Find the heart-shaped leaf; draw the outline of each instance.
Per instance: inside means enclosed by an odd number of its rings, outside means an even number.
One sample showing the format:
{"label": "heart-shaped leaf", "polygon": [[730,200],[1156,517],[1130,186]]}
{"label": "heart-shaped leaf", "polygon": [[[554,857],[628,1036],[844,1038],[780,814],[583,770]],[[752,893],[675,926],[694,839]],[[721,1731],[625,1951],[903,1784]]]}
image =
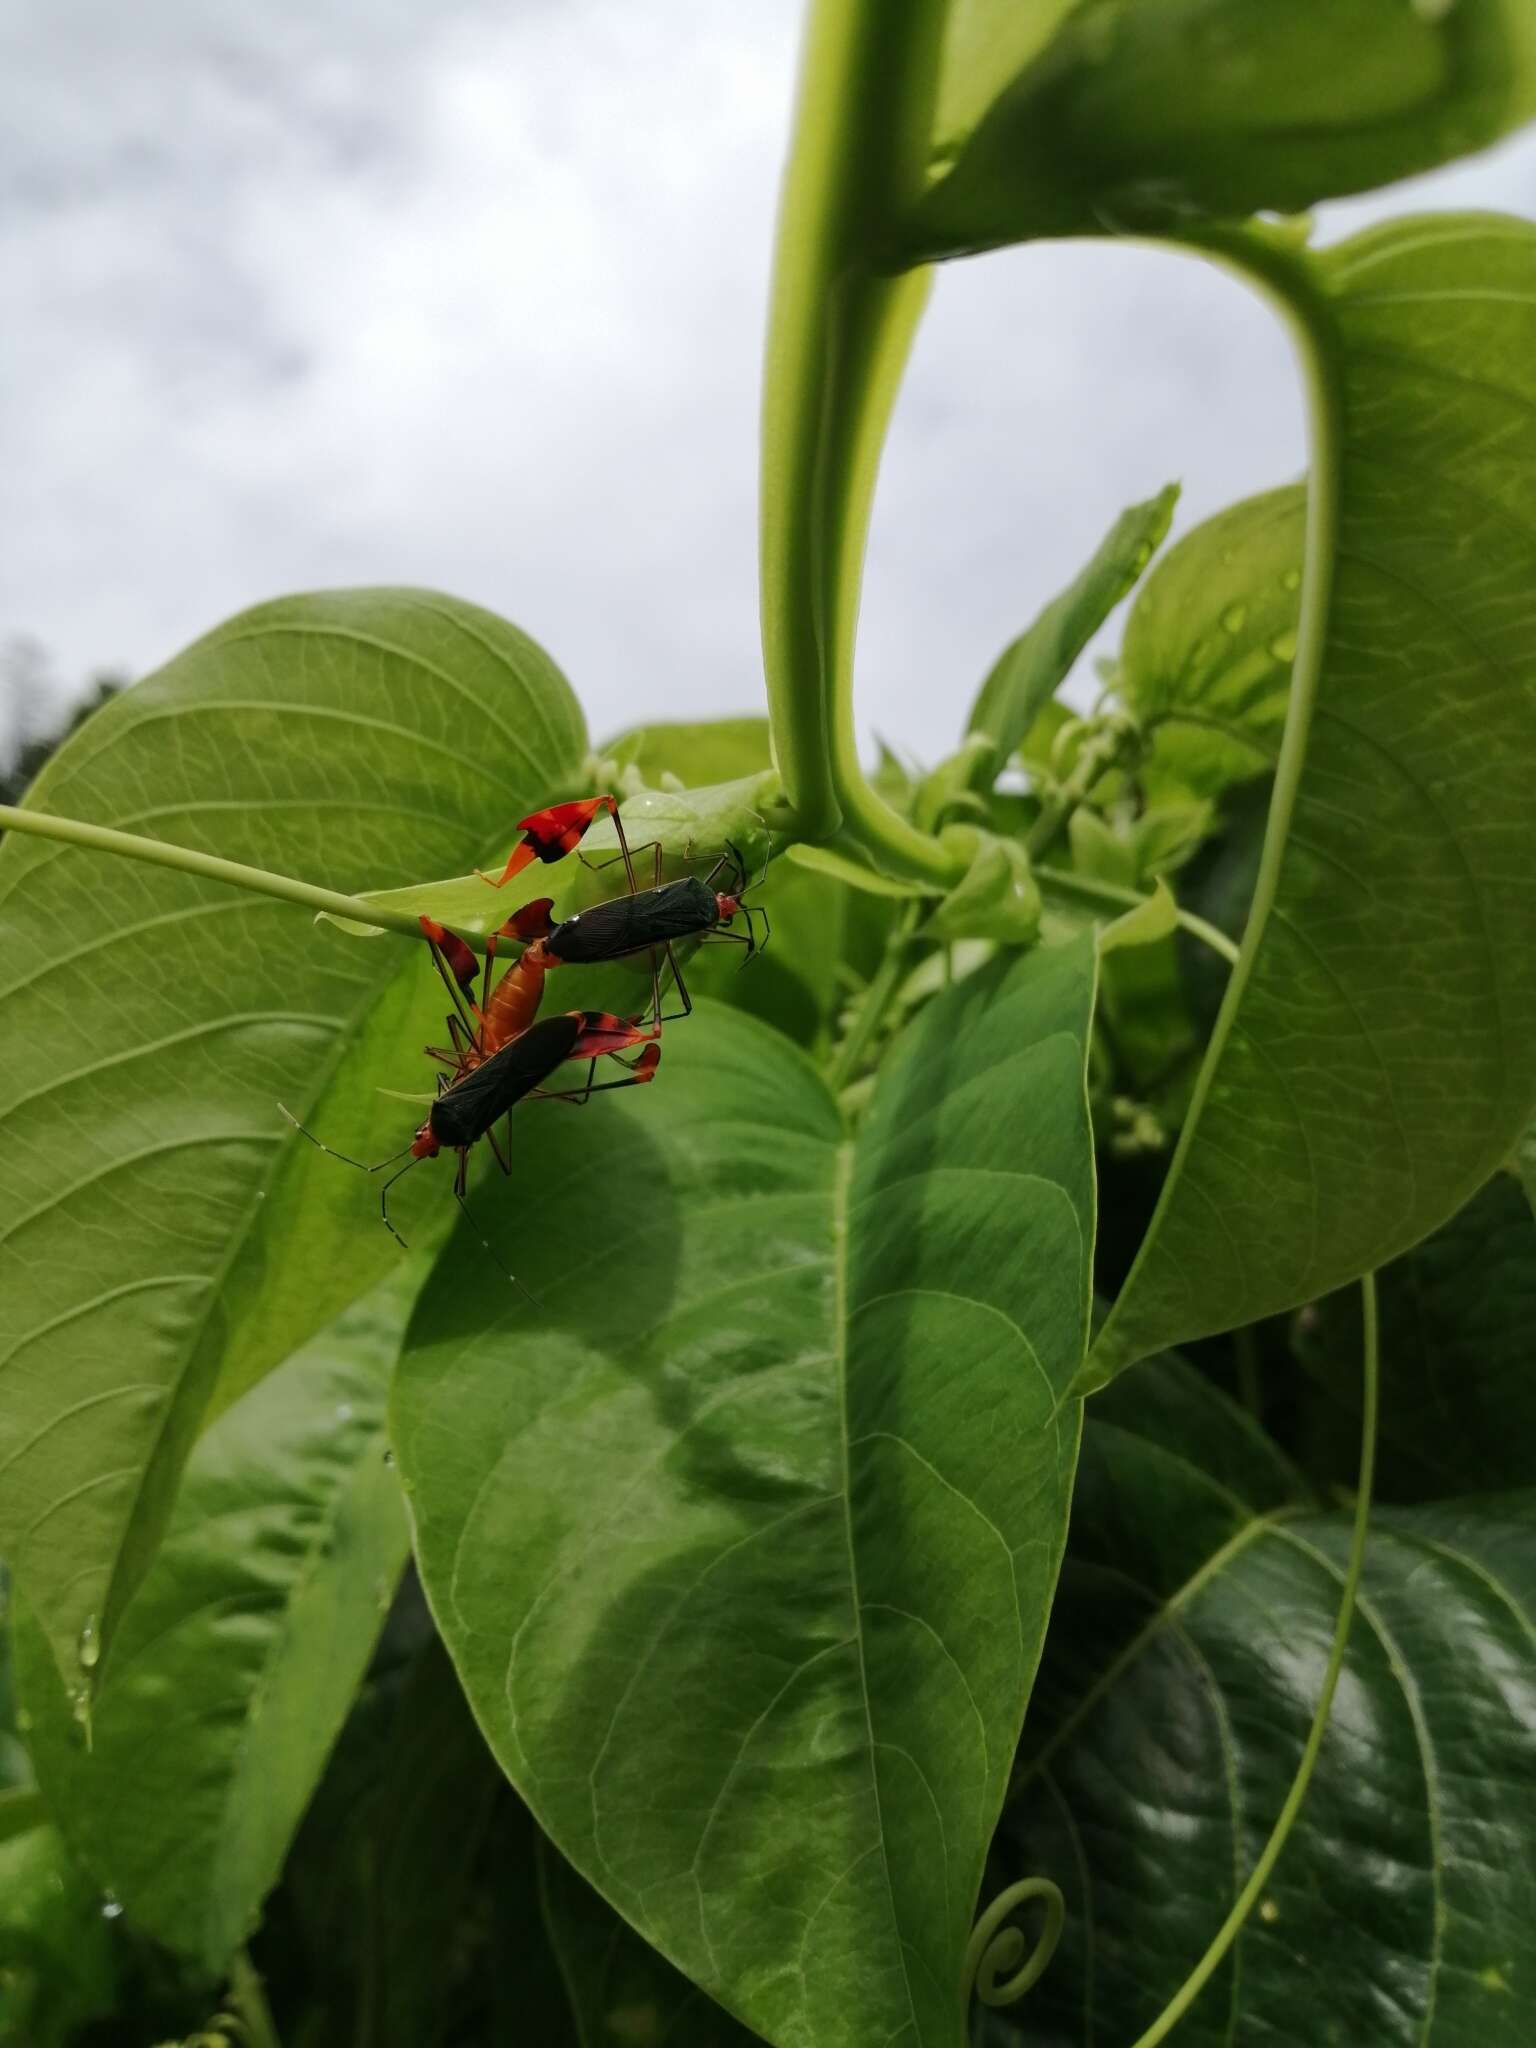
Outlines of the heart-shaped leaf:
{"label": "heart-shaped leaf", "polygon": [[[1237,1326],[1320,1295],[1388,1261],[1456,1211],[1509,1155],[1536,1102],[1536,813],[1530,794],[1536,759],[1536,289],[1536,228],[1518,221],[1452,216],[1385,227],[1316,257],[1247,239],[1253,262],[1299,310],[1318,390],[1322,468],[1314,478],[1308,585],[1268,833],[1245,935],[1160,1207],[1139,1260],[1094,1353],[1092,1384],[1162,1344]],[[1220,521],[1203,533],[1216,611],[1188,606],[1179,627],[1153,584],[1161,625],[1127,644],[1158,652],[1148,706],[1161,717],[1200,716],[1245,743],[1268,718],[1283,648],[1260,669],[1201,665],[1194,649],[1285,597],[1288,509],[1271,501],[1279,541],[1262,555],[1246,600],[1220,559],[1231,529]],[[1191,649],[1188,702],[1173,680],[1177,636]],[[1193,589],[1198,536],[1166,572]],[[1122,679],[1134,707],[1145,671],[1136,665]]]}
{"label": "heart-shaped leaf", "polygon": [[770,2042],[844,2048],[884,2039],[960,2048],[961,1967],[986,1849],[1051,1597],[1070,1493],[1079,1410],[1061,1398],[1085,1339],[1093,1206],[1084,1063],[1093,974],[1092,942],[995,961],[928,1007],[883,1066],[867,1124],[849,1141],[821,1078],[779,1035],[713,1007],[669,1037],[662,1084],[577,1120],[538,1106],[541,1198],[524,1204],[519,1268],[542,1301],[537,1313],[513,1296],[467,1238],[428,1286],[394,1385],[394,1435],[412,1500],[423,1581],[482,1728],[559,1849],[657,1948]]}
{"label": "heart-shaped leaf", "polygon": [[[1067,1895],[1067,1932],[1052,1966],[1011,2024],[999,2013],[987,2038],[1051,2048],[1136,2040],[1203,1953],[1266,1837],[1289,1787],[1322,1681],[1350,1538],[1348,1513],[1311,1511],[1252,1425],[1190,1370],[1149,1364],[1090,1406],[1069,1555],[993,1874],[1000,1883],[1025,1872],[1051,1875]],[[1536,1818],[1530,1747],[1536,1696],[1536,1493],[1381,1512],[1374,1520],[1353,1634],[1315,1778],[1272,1881],[1230,1953],[1179,2028],[1193,2045],[1286,2040],[1385,2048],[1519,2048],[1536,2031],[1536,1896],[1528,1853]]]}
{"label": "heart-shaped leaf", "polygon": [[[397,1257],[361,1184],[352,1203],[338,1193],[337,1168],[283,1124],[279,1099],[340,1148],[369,1161],[397,1149],[404,1118],[375,1089],[420,1086],[420,1045],[439,1031],[443,999],[423,948],[347,945],[281,903],[206,880],[10,832],[0,848],[0,1026],[8,1052],[0,1079],[0,1325],[0,1542],[71,1683],[89,1676],[157,1542],[182,1463],[220,1378],[225,1402],[326,1323]],[[237,617],[105,708],[50,763],[29,798],[40,809],[138,831],[348,891],[468,868],[576,767],[584,744],[578,711],[559,672],[525,636],[487,613],[428,593],[360,592],[283,600]]]}
{"label": "heart-shaped leaf", "polygon": [[47,1643],[34,1624],[18,1634],[32,1750],[51,1812],[74,1849],[137,1926],[217,1976],[254,1925],[361,1678],[409,1547],[399,1483],[384,1461],[384,1386],[419,1272],[408,1272],[362,1303],[223,1415],[194,1448],[161,1550],[124,1614],[117,1649],[91,1711],[90,1742],[63,1697]]}

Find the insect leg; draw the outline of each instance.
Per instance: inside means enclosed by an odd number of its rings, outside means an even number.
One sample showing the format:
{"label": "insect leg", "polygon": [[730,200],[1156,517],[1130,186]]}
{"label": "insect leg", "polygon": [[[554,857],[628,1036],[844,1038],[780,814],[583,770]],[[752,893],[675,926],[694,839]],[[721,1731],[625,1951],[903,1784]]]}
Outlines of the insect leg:
{"label": "insect leg", "polygon": [[625,1067],[633,1064],[634,1071],[623,1080],[595,1083],[596,1059],[591,1062],[587,1081],[580,1089],[564,1091],[541,1090],[533,1091],[538,1097],[584,1104],[591,1094],[611,1089],[642,1085],[653,1079],[659,1065],[661,1048],[656,1043],[645,1045],[633,1063],[625,1061],[618,1053],[606,1055]]}
{"label": "insect leg", "polygon": [[[654,868],[656,885],[660,885],[663,865],[663,849],[660,841],[653,840],[632,848],[625,845],[620,852],[609,856],[597,857],[583,853],[578,856],[584,866],[595,872],[600,872],[622,860],[625,864],[631,894],[636,893],[636,881],[633,863],[635,857],[648,851],[654,850]],[[615,813],[615,826],[622,842],[624,836]]]}
{"label": "insect leg", "polygon": [[519,1289],[533,1306],[541,1307],[543,1303],[508,1269],[501,1267],[499,1258],[469,1209],[464,1192],[455,1184],[454,1193],[463,1214],[471,1230],[498,1268],[511,1283]]}
{"label": "insect leg", "polygon": [[456,1013],[461,1017],[472,1037],[475,1029],[475,1015],[464,994],[464,987],[456,973],[452,970],[442,947],[423,922],[423,928],[434,964],[448,992]]}
{"label": "insect leg", "polygon": [[658,1022],[665,1021],[677,1021],[691,1014],[692,1002],[673,946],[669,942],[663,947],[670,970],[674,988],[682,1006],[679,1012],[669,1014],[667,1018],[658,1018]]}

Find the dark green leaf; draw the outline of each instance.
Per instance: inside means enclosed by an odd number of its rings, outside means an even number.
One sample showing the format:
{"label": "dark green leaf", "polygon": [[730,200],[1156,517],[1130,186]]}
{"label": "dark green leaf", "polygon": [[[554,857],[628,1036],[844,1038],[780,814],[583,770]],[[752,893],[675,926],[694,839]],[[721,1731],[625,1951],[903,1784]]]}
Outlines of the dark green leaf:
{"label": "dark green leaf", "polygon": [[1515,1154],[1515,1168],[1534,1212],[1536,1212],[1536,1123],[1523,1133]]}
{"label": "dark green leaf", "polygon": [[[0,1024],[8,1050],[0,1100],[0,1258],[7,1309],[0,1355],[0,1541],[68,1679],[79,1682],[78,1643],[100,1648],[153,1553],[188,1448],[222,1374],[224,1402],[293,1350],[394,1262],[369,1190],[283,1124],[278,1099],[353,1156],[374,1160],[399,1146],[403,1117],[376,1089],[420,1085],[422,1041],[439,1029],[444,1000],[423,951],[390,940],[349,945],[270,898],[9,832],[0,846]],[[470,867],[576,767],[584,744],[577,707],[549,658],[511,626],[468,605],[418,592],[356,592],[283,600],[239,616],[101,710],[51,761],[29,799],[41,809],[139,831],[349,891]]]}
{"label": "dark green leaf", "polygon": [[967,731],[990,736],[994,744],[991,764],[994,774],[1022,742],[1095,633],[1134,586],[1168,531],[1179,494],[1179,485],[1167,485],[1157,497],[1123,512],[1080,575],[1048,604],[1033,624],[1003,651],[987,677],[971,711]]}
{"label": "dark green leaf", "polygon": [[11,1633],[9,1573],[0,1561],[0,1794],[30,1785],[32,1781],[31,1767],[17,1730],[17,1707],[15,1698]]}
{"label": "dark green leaf", "polygon": [[0,1793],[0,2048],[64,2048],[78,2026],[111,2009],[115,1985],[108,1924],[102,1913],[102,1898],[73,1861],[35,1793],[15,1790]]}
{"label": "dark green leaf", "polygon": [[[1244,239],[1304,322],[1319,384],[1325,468],[1317,483],[1312,571],[1266,845],[1240,963],[1234,971],[1156,1222],[1089,1369],[1095,1381],[1165,1343],[1234,1327],[1311,1299],[1387,1262],[1455,1212],[1508,1157],[1536,1101],[1536,810],[1529,797],[1536,754],[1536,310],[1536,226],[1497,218],[1449,216],[1377,230],[1315,258]],[[1256,700],[1236,686],[1240,666],[1200,696],[1202,714],[1249,734]],[[1282,595],[1281,551],[1264,560],[1249,605]],[[1205,531],[1220,606],[1243,602],[1221,578],[1224,536]],[[1222,631],[1219,615],[1187,618],[1189,638]]]}
{"label": "dark green leaf", "polygon": [[[383,1644],[363,1696],[350,1717],[292,1850],[262,1943],[287,2010],[323,2015],[329,2039],[355,2041],[369,2048],[434,2048],[434,2043],[493,2040],[497,1977],[508,1977],[530,2041],[558,2048],[564,2037],[534,2005],[536,1989],[523,1962],[538,1909],[533,1883],[534,1837],[478,1732],[445,1652],[434,1634],[403,1667],[390,1662]],[[493,1918],[512,1891],[515,1872],[497,1853],[509,1834],[518,1834],[528,1882],[515,1948],[502,1940]],[[565,2000],[556,1978],[557,2017],[564,2017]]]}
{"label": "dark green leaf", "polygon": [[[1014,2023],[1033,2048],[1135,2040],[1198,1960],[1269,1832],[1289,1786],[1322,1682],[1349,1543],[1349,1515],[1308,1511],[1231,1406],[1189,1374],[1145,1401],[1163,1366],[1144,1367],[1090,1407],[1069,1557],[992,1876],[999,1885],[1024,1872],[1053,1875],[1069,1901],[1064,1947]],[[1195,2048],[1285,2040],[1350,2048],[1523,2048],[1536,2031],[1536,1886],[1529,1855],[1536,1815],[1529,1737],[1536,1711],[1536,1494],[1379,1514],[1339,1692],[1311,1791],[1264,1898],[1177,2034]],[[1009,2039],[999,2016],[988,2039]]]}
{"label": "dark green leaf", "polygon": [[119,1643],[93,1707],[89,1743],[61,1694],[47,1646],[34,1623],[18,1636],[33,1752],[51,1810],[74,1848],[138,1927],[217,1974],[254,1925],[364,1670],[408,1546],[399,1483],[384,1461],[384,1382],[398,1346],[412,1275],[363,1303],[220,1418],[195,1448],[160,1552],[123,1616]]}
{"label": "dark green leaf", "polygon": [[640,1938],[546,1841],[540,1849],[541,1889],[545,1924],[560,1962],[583,2048],[716,2048],[751,2048],[760,2041]]}
{"label": "dark green leaf", "polygon": [[1073,1469],[1078,1410],[1060,1396],[1084,1341],[1093,1193],[1082,1061],[1094,970],[1091,943],[996,961],[929,1006],[883,1065],[866,1127],[848,1142],[822,1080],[785,1041],[735,1014],[703,1008],[669,1047],[661,1084],[578,1120],[549,1113],[539,1134],[543,1185],[575,1193],[597,1177],[620,1198],[574,1219],[565,1200],[530,1207],[519,1262],[541,1308],[511,1298],[478,1252],[443,1262],[423,1301],[394,1389],[395,1436],[412,1496],[423,1582],[483,1729],[554,1842],[651,1942],[770,2041],[843,2048],[905,2034],[934,2048],[960,2042],[959,1977],[981,1866],[1051,1596]]}
{"label": "dark green leaf", "polygon": [[992,0],[957,8],[937,112],[932,183],[905,229],[909,254],[927,259],[1028,238],[1268,211],[1295,214],[1329,197],[1379,186],[1484,147],[1536,112],[1536,22],[1526,0],[1249,0],[1087,0],[1073,8],[1000,9]]}
{"label": "dark green leaf", "polygon": [[[1378,1276],[1382,1392],[1380,1493],[1383,1499],[1413,1502],[1473,1492],[1536,1487],[1536,1221],[1516,1180],[1500,1173],[1456,1217]],[[1328,1442],[1344,1439],[1332,1471],[1347,1481],[1350,1439],[1358,1440],[1360,1328],[1358,1292],[1352,1288],[1299,1312],[1298,1353],[1320,1381],[1338,1424],[1325,1430]]]}

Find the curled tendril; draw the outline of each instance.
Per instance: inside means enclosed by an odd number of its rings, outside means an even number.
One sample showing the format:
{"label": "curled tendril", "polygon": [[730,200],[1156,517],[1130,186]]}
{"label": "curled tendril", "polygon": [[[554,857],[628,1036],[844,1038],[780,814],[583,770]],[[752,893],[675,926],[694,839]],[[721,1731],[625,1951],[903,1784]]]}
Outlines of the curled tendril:
{"label": "curled tendril", "polygon": [[[1051,1961],[1064,1926],[1065,1904],[1062,1892],[1049,1878],[1029,1877],[1009,1887],[994,1900],[976,1924],[966,1951],[963,1972],[964,2003],[967,2007],[973,1994],[985,2005],[998,2008],[1018,2001],[1034,1986]],[[1032,1947],[1027,1947],[1024,1934],[1016,1927],[1004,1925],[1021,1907],[1040,1899],[1045,1905],[1045,1924]]]}

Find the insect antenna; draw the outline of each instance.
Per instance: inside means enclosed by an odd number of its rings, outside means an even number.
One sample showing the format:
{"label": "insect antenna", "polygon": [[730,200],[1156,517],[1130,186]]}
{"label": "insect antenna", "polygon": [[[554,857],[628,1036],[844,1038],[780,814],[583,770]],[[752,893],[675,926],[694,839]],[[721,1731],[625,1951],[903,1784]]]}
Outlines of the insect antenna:
{"label": "insect antenna", "polygon": [[358,1170],[371,1174],[378,1172],[398,1159],[411,1149],[409,1144],[384,1160],[371,1165],[361,1162],[325,1144],[304,1126],[284,1105],[278,1102],[279,1110],[295,1129],[323,1153]]}
{"label": "insect antenna", "polygon": [[386,1228],[402,1249],[409,1250],[409,1245],[393,1224],[389,1216],[387,1204],[388,1192],[395,1182],[420,1162],[422,1157],[432,1155],[418,1155],[385,1182],[381,1190],[381,1216]]}

